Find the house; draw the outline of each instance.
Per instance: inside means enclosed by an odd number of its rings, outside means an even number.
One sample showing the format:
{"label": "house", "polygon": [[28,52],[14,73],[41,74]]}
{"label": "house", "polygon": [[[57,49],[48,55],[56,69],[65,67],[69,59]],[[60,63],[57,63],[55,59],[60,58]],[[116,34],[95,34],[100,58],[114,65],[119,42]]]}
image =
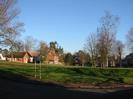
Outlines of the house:
{"label": "house", "polygon": [[[40,53],[38,52],[14,52],[14,53],[6,55],[6,60],[9,61],[15,62],[28,63],[36,63],[34,62],[39,63],[40,63],[41,59],[40,57]],[[46,62],[49,64],[59,64],[59,55],[55,50],[51,50],[51,48],[48,52],[46,59]]]}
{"label": "house", "polygon": [[123,59],[122,60],[122,65],[126,67],[133,67],[133,53],[132,53],[128,55]]}
{"label": "house", "polygon": [[50,49],[48,52],[47,57],[46,59],[48,64],[59,64],[59,55],[54,49]]}
{"label": "house", "polygon": [[0,60],[6,60],[5,56],[1,53],[0,54]]}
{"label": "house", "polygon": [[6,60],[8,61],[19,62],[24,63],[28,63],[30,58],[33,57],[27,52],[14,52],[14,53],[6,55]]}
{"label": "house", "polygon": [[31,63],[35,63],[35,62],[39,63],[41,61],[40,57],[40,53],[38,52],[33,51],[31,52],[27,52],[29,53],[31,57],[29,59],[30,64]]}

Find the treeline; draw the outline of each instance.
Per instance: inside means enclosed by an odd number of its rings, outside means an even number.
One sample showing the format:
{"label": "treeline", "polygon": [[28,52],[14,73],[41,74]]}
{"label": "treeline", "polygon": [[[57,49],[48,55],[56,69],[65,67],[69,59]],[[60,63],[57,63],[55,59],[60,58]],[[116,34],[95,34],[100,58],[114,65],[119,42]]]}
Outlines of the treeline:
{"label": "treeline", "polygon": [[[97,66],[102,67],[113,67],[128,67],[133,65],[133,53],[132,55],[133,47],[133,28],[130,29],[126,34],[127,34],[126,37],[127,42],[123,43],[122,41],[118,40],[116,36],[118,31],[118,27],[120,23],[120,17],[114,15],[109,12],[105,12],[105,15],[100,18],[99,25],[96,30],[96,32],[90,33],[86,41],[85,46],[85,50],[89,53],[92,66],[95,67]],[[126,56],[123,54],[128,54],[125,51],[125,50],[132,53]]]}
{"label": "treeline", "polygon": [[113,15],[109,12],[105,12],[105,15],[101,17],[99,24],[99,25],[96,30],[96,32],[90,33],[90,34],[87,39],[85,46],[86,49],[90,56],[92,65],[95,67],[98,66],[102,67],[115,66],[117,65],[121,66],[122,64],[122,57],[124,45],[122,42],[116,39],[117,29],[120,22],[120,18],[117,16]]}
{"label": "treeline", "polygon": [[48,44],[44,41],[41,41],[37,40],[31,36],[27,36],[25,39],[21,40],[20,37],[21,33],[25,30],[23,28],[24,24],[18,20],[18,16],[20,12],[20,11],[16,6],[16,0],[0,0],[0,47],[0,52],[5,53],[5,54],[10,53],[24,51],[36,51],[40,52],[41,57],[45,60],[49,49],[53,49],[58,53],[60,62],[67,65],[79,65],[83,66],[86,65],[95,67],[100,66],[98,67],[103,67],[116,66],[120,67],[124,65],[133,64],[132,60],[133,58],[133,54],[128,55],[125,59],[123,55],[126,45],[132,54],[133,49],[133,28],[131,28],[127,34],[127,40],[128,42],[124,44],[122,41],[118,40],[116,36],[118,31],[118,27],[120,23],[120,19],[118,16],[114,15],[109,12],[105,12],[105,15],[100,18],[99,24],[96,28],[96,31],[89,33],[89,34],[85,43],[83,50],[78,50],[80,51],[73,53],[75,54],[68,53],[64,53],[63,48],[55,41]]}
{"label": "treeline", "polygon": [[[71,53],[67,53],[64,60],[66,64],[69,64],[74,65],[78,64],[82,66],[84,65],[88,66],[97,67],[129,67],[133,66],[133,52],[132,54],[133,48],[133,28],[131,28],[128,32],[126,36],[127,42],[123,43],[122,41],[118,40],[116,36],[118,31],[118,27],[120,23],[120,17],[117,16],[112,14],[109,12],[105,12],[105,15],[101,17],[99,22],[99,26],[97,27],[95,32],[89,33],[89,36],[88,36],[83,49],[85,51],[80,51],[72,55]],[[124,56],[125,53],[126,55],[125,50],[127,47],[127,51],[131,53],[130,54],[126,56]]]}
{"label": "treeline", "polygon": [[79,51],[74,53],[75,54],[68,53],[64,54],[64,63],[67,65],[71,65],[78,66],[76,65],[81,66],[91,66],[90,59],[90,58],[89,54],[84,51],[80,50]]}

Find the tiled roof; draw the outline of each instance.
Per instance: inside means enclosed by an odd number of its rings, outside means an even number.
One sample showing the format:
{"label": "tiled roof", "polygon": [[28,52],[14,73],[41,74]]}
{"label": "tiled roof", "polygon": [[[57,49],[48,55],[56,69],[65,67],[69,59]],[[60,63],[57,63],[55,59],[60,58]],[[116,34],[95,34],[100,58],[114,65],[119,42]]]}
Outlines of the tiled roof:
{"label": "tiled roof", "polygon": [[15,58],[23,58],[26,54],[27,53],[30,57],[31,55],[29,53],[25,52],[13,52],[15,53],[6,55],[6,57],[11,58],[13,54],[14,59]]}
{"label": "tiled roof", "polygon": [[27,52],[33,57],[35,57],[40,55],[40,53],[38,52]]}

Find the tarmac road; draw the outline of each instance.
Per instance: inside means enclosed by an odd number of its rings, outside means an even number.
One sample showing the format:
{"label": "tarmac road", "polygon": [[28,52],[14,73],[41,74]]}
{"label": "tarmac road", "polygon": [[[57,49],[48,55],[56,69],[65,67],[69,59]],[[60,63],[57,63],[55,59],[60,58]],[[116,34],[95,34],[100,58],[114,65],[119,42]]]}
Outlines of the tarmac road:
{"label": "tarmac road", "polygon": [[116,99],[133,99],[133,89],[123,90],[114,92],[106,93],[101,93],[89,90],[90,91],[71,90],[59,85],[52,84],[48,83],[38,82],[40,81],[31,80],[27,78],[20,75],[18,75],[3,71],[0,71],[0,99]]}

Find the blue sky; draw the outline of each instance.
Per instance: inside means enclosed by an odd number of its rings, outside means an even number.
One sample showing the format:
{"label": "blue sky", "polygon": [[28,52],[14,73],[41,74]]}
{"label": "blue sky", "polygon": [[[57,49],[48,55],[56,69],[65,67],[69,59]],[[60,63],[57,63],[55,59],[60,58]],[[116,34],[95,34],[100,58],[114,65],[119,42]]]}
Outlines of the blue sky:
{"label": "blue sky", "polygon": [[105,11],[110,11],[112,14],[117,15],[120,17],[120,23],[117,34],[117,39],[121,40],[124,42],[126,41],[126,37],[125,37],[130,28],[133,27],[133,12],[132,14],[133,8],[133,0],[18,0],[18,5],[21,10],[21,13],[19,17],[19,20],[25,23],[25,32],[21,34],[23,37],[28,36],[30,35],[39,40],[43,40],[47,42],[48,43],[51,41],[56,41],[63,47],[66,52],[74,52],[83,49],[86,39],[90,32],[95,32],[97,27],[99,24],[100,17],[103,16]]}

